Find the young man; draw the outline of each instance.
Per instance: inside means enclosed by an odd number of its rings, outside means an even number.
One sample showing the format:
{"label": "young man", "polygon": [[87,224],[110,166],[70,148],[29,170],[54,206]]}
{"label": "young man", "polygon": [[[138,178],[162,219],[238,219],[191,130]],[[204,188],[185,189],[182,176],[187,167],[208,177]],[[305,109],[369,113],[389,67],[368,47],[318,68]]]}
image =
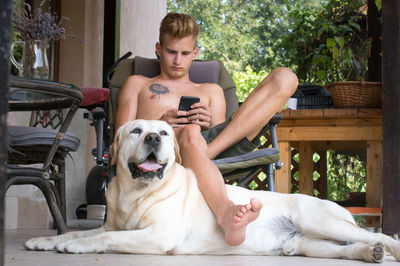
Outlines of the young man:
{"label": "young man", "polygon": [[[189,15],[172,13],[166,16],[161,23],[159,41],[156,45],[156,52],[160,59],[161,74],[153,78],[135,75],[128,78],[119,94],[117,116],[117,128],[128,121],[136,119],[157,119],[166,121],[173,126],[177,137],[184,166],[193,170],[197,177],[199,188],[216,217],[219,224],[225,232],[225,241],[231,245],[239,245],[245,240],[246,226],[257,218],[262,207],[261,202],[255,198],[245,205],[235,205],[227,197],[223,179],[219,171],[211,160],[217,156],[234,149],[244,153],[254,149],[254,143],[258,142],[259,132],[275,113],[281,110],[298,85],[297,77],[290,70],[283,68],[273,70],[253,91],[232,117],[229,121],[225,121],[225,100],[222,88],[215,84],[196,84],[190,81],[188,73],[191,64],[198,54],[198,49],[196,45],[199,29],[195,21]],[[177,111],[179,101],[181,96],[196,96],[200,97],[200,102],[193,105],[191,111]]]}

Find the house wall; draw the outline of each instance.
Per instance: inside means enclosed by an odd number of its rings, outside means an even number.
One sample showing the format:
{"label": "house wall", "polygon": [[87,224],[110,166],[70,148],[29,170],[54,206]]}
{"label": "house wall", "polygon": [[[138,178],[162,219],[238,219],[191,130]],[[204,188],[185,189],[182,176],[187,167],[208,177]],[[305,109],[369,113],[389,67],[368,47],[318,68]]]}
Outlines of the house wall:
{"label": "house wall", "polygon": [[120,56],[124,55],[126,52],[131,51],[133,56],[138,55],[144,57],[155,58],[155,44],[158,40],[159,34],[159,26],[162,19],[166,14],[166,0],[121,0],[120,37]]}
{"label": "house wall", "polygon": [[[61,16],[65,16],[71,19],[71,29],[68,37],[60,42],[60,58],[59,77],[60,81],[73,84],[79,87],[102,87],[102,81],[104,6],[104,0],[61,0]],[[132,50],[135,55],[154,57],[154,45],[158,38],[159,23],[166,13],[166,0],[121,0],[120,31],[120,55]],[[95,133],[93,127],[89,126],[89,122],[83,118],[84,109],[79,109],[72,122],[69,131],[79,137],[81,144],[78,151],[71,153],[71,157],[66,160],[66,177],[67,217],[68,222],[76,218],[75,213],[76,207],[85,202],[85,186],[87,174],[95,164],[91,152],[95,145]],[[10,229],[37,229],[52,228],[52,219],[44,198],[41,192],[33,186],[26,185],[22,186],[11,186],[6,195],[6,215],[5,228]],[[24,124],[28,122],[29,113],[15,113],[9,116],[9,124]]]}

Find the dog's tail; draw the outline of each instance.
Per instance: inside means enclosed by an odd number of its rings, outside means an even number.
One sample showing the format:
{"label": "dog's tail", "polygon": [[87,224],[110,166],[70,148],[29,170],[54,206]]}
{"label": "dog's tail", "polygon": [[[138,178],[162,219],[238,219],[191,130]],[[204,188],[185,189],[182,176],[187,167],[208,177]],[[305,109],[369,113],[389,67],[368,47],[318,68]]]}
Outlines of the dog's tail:
{"label": "dog's tail", "polygon": [[288,217],[283,216],[279,216],[275,218],[274,218],[271,223],[271,229],[274,234],[276,234],[277,237],[281,238],[286,236],[287,239],[293,238],[301,233],[299,229]]}

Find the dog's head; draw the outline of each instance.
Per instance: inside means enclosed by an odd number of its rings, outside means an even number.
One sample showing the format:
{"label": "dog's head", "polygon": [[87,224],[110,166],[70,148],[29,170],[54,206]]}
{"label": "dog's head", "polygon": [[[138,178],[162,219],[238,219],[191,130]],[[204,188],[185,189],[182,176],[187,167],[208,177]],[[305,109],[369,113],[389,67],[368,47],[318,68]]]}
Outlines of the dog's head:
{"label": "dog's head", "polygon": [[162,179],[165,171],[169,169],[176,160],[179,164],[181,160],[178,147],[172,127],[163,121],[153,120],[142,120],[138,119],[126,123],[120,127],[116,135],[112,148],[112,164],[117,163],[117,168],[121,167],[131,174],[132,178],[138,178],[142,180],[150,182],[157,178]]}

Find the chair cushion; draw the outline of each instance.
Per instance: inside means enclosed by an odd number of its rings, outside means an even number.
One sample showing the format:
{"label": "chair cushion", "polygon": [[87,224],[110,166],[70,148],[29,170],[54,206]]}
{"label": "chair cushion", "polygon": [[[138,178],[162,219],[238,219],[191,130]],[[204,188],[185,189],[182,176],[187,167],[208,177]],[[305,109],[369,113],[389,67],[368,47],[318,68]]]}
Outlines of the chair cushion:
{"label": "chair cushion", "polygon": [[96,88],[82,87],[81,90],[83,96],[83,100],[80,105],[81,106],[88,106],[104,102],[108,102],[109,98],[110,90],[106,88]]}
{"label": "chair cushion", "polygon": [[[189,77],[192,82],[197,83],[217,83],[217,85],[219,81],[220,63],[216,60],[212,60],[208,61],[193,61],[191,66],[189,70]],[[148,77],[154,77],[160,73],[160,63],[158,59],[152,59],[136,56],[134,64],[134,73],[140,75]]]}
{"label": "chair cushion", "polygon": [[[8,126],[8,142],[11,147],[21,147],[44,146],[51,146],[58,133],[58,130],[47,128],[32,127],[22,126]],[[68,132],[64,136],[59,148],[69,151],[77,151],[79,147],[80,143],[80,139]]]}
{"label": "chair cushion", "polygon": [[279,150],[275,148],[265,148],[259,149],[242,155],[214,160],[213,161],[217,166],[220,171],[223,175],[237,169],[243,169],[248,168],[253,166],[266,165],[278,162],[280,155]]}
{"label": "chair cushion", "polygon": [[193,61],[190,69],[189,70],[189,77],[192,82],[197,83],[214,83],[218,84],[219,82],[220,65],[218,61],[216,60],[211,60],[209,61]]}

